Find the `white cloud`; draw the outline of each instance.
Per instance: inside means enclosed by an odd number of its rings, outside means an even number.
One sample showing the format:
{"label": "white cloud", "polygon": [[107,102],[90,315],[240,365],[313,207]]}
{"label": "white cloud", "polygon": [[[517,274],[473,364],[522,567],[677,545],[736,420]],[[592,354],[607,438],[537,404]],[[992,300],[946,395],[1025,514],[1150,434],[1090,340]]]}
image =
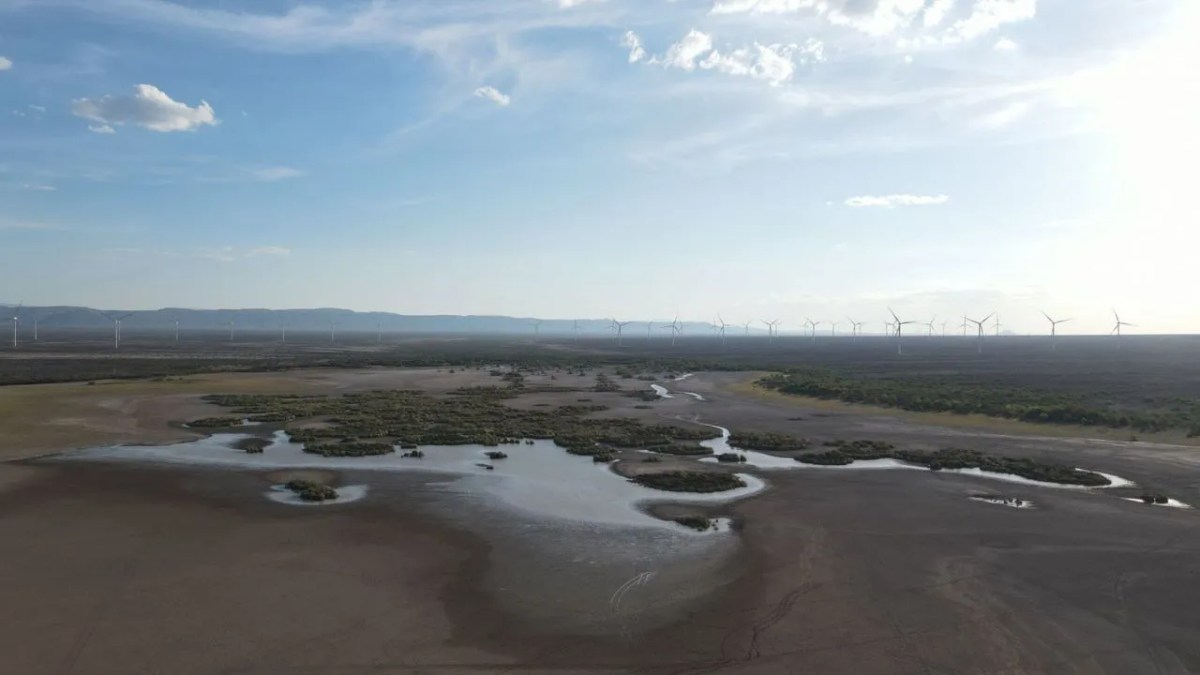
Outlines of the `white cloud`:
{"label": "white cloud", "polygon": [[[709,34],[693,29],[679,41],[671,46],[663,56],[650,59],[649,63],[657,63],[669,68],[676,68],[690,72],[698,69],[709,70],[766,81],[773,86],[777,86],[791,79],[796,69],[797,61],[804,63],[824,61],[824,43],[810,38],[805,44],[777,44],[765,45],[755,42],[752,46],[736,48],[725,52],[715,49],[712,38]],[[632,52],[630,62],[634,63],[642,58],[634,59]],[[643,51],[639,40],[636,47]]]}
{"label": "white cloud", "polygon": [[205,101],[194,107],[175,101],[157,87],[147,84],[138,84],[132,96],[106,95],[96,99],[81,98],[72,102],[72,111],[76,116],[99,123],[89,129],[101,133],[113,133],[113,127],[130,124],[158,132],[190,131],[206,125],[218,124],[213,108]]}
{"label": "white cloud", "polygon": [[0,56],[0,71],[6,71],[11,69],[13,65],[12,61],[6,57]]}
{"label": "white cloud", "polygon": [[867,195],[851,197],[844,201],[846,205],[854,208],[870,207],[893,208],[899,206],[933,206],[946,204],[950,198],[945,195],[927,195],[893,194],[889,195],[873,196]]}
{"label": "white cloud", "polygon": [[89,125],[88,129],[94,133],[103,134],[114,134],[115,130],[113,127],[106,124],[100,125]]}
{"label": "white cloud", "polygon": [[490,100],[496,104],[503,107],[510,105],[511,101],[511,97],[503,93],[491,86],[483,86],[473,91],[476,97],[484,98]]}
{"label": "white cloud", "polygon": [[823,60],[823,46],[818,42],[811,48],[802,48],[796,45],[763,45],[755,43],[752,48],[741,48],[725,54],[714,50],[699,64],[702,69],[712,69],[733,75],[748,76],[752,78],[767,81],[773,86],[777,86],[792,78],[796,67],[794,59],[798,53],[812,55],[815,60]]}
{"label": "white cloud", "polygon": [[662,59],[662,63],[667,67],[673,67],[688,71],[695,70],[699,58],[713,49],[713,44],[711,36],[695,29],[691,29],[688,34],[678,42],[672,45]]}
{"label": "white cloud", "polygon": [[[902,47],[966,42],[988,33],[1005,24],[1034,18],[1037,0],[966,0],[966,11],[955,12],[956,0],[716,0],[711,9],[711,14],[756,14],[761,15],[798,13],[804,11],[820,16],[832,24],[851,28],[875,37],[904,33],[909,35],[900,40]],[[961,17],[947,25],[946,20],[953,13]],[[933,32],[921,33],[922,29]]]}
{"label": "white cloud", "polygon": [[566,9],[580,6],[586,4],[606,1],[604,0],[546,0],[552,2],[561,8]]}
{"label": "white cloud", "polygon": [[25,183],[20,186],[22,190],[30,191],[49,192],[57,190],[56,186],[45,184],[39,184]]}
{"label": "white cloud", "polygon": [[261,257],[288,257],[292,252],[290,248],[279,246],[265,246],[250,248],[246,248],[231,246],[224,246],[216,249],[192,251],[162,251],[158,254],[198,258],[223,262],[233,262],[237,260]]}
{"label": "white cloud", "polygon": [[303,176],[304,172],[295,168],[283,166],[277,167],[267,167],[254,170],[252,174],[255,179],[262,182],[275,182],[298,177]]}
{"label": "white cloud", "polygon": [[647,53],[642,44],[640,37],[633,31],[627,31],[623,37],[621,45],[630,50],[628,60],[631,64],[639,62],[646,58]]}
{"label": "white cloud", "polygon": [[994,49],[998,51],[1015,51],[1019,49],[1019,45],[1014,41],[1008,38],[1001,38],[994,44]]}

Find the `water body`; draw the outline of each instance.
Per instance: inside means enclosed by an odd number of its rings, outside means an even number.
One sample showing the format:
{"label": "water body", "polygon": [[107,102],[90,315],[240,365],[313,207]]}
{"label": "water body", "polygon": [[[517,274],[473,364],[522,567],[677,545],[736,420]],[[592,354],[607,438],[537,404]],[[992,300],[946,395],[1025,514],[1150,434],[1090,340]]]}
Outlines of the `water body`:
{"label": "water body", "polygon": [[660,398],[667,399],[675,398],[666,388],[660,385],[656,384],[651,384],[650,387]]}
{"label": "water body", "polygon": [[[728,453],[738,453],[747,458],[743,466],[767,470],[911,470],[930,471],[927,467],[889,458],[855,461],[847,465],[830,466],[801,463],[790,457],[783,457],[761,452],[740,449],[730,445],[728,441],[730,433],[727,429],[716,425],[702,424],[709,427],[720,430],[722,434],[720,438],[702,442],[703,446],[711,448],[715,454]],[[1133,482],[1115,475],[1083,469],[1103,476],[1111,482],[1099,488],[1039,481],[1010,474],[986,471],[978,468],[944,469],[939,472],[965,475],[1018,484],[1065,489],[1098,489],[1128,487],[1136,486]],[[699,461],[709,463],[718,463],[716,457],[707,457]]]}
{"label": "water body", "polygon": [[[359,471],[420,472],[450,474],[458,478],[442,484],[442,490],[474,497],[482,496],[487,502],[529,515],[596,525],[687,530],[678,524],[657,519],[641,510],[644,505],[657,502],[692,504],[722,504],[745,498],[766,488],[764,481],[751,475],[740,475],[747,487],[724,492],[707,494],[662,492],[638,485],[613,472],[608,464],[593,462],[590,457],[573,456],[548,439],[498,448],[478,445],[423,446],[424,459],[404,458],[400,453],[369,457],[330,458],[304,453],[302,444],[290,442],[284,432],[278,431],[262,454],[248,454],[232,446],[247,435],[224,433],[187,443],[162,446],[112,446],[79,451],[60,456],[63,460],[124,461],[271,470],[282,469],[321,469]],[[507,459],[489,460],[485,453],[500,449],[509,455]]]}
{"label": "water body", "polygon": [[1193,508],[1187,504],[1172,498],[1168,498],[1168,501],[1164,504],[1146,504],[1141,498],[1132,498],[1126,497],[1125,500],[1128,501],[1147,505],[1148,506],[1157,506],[1164,507],[1188,509]]}

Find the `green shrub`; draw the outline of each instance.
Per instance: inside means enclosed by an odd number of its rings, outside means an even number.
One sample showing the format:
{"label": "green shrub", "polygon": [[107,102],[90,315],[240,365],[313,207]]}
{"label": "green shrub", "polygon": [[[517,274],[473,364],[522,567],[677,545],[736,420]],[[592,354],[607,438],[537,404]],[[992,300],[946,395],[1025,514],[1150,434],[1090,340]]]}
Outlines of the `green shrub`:
{"label": "green shrub", "polygon": [[665,472],[640,474],[632,478],[631,481],[648,488],[666,491],[677,492],[710,493],[727,491],[746,486],[745,482],[739,477],[733,474],[710,472],[669,471]]}

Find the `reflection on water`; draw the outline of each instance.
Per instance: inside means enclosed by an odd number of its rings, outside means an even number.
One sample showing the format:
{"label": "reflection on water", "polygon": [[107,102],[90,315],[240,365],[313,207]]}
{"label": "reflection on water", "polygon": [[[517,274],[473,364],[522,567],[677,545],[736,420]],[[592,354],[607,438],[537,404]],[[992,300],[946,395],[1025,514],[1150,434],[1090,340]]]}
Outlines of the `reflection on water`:
{"label": "reflection on water", "polygon": [[603,525],[664,528],[688,533],[685,527],[657,519],[638,508],[650,502],[694,503],[726,503],[754,494],[765,487],[760,479],[743,474],[746,487],[720,493],[704,494],[663,492],[639,486],[613,472],[608,464],[593,462],[590,457],[573,456],[549,440],[503,447],[508,459],[488,460],[486,453],[497,448],[475,445],[445,446],[422,446],[425,459],[405,458],[398,453],[370,457],[330,458],[304,453],[302,444],[290,442],[281,430],[273,436],[273,441],[261,454],[249,454],[232,447],[245,434],[218,434],[189,443],[164,446],[113,446],[70,453],[63,458],[97,460],[150,462],[266,469],[301,468],[376,471],[434,472],[459,476],[445,484],[445,490],[468,495],[485,494],[487,503],[539,516]]}

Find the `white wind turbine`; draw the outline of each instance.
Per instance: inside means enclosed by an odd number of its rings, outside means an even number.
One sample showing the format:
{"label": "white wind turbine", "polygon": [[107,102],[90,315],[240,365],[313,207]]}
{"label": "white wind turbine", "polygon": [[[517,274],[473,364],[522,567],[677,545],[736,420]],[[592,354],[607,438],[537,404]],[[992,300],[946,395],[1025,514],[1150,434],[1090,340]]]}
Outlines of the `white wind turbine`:
{"label": "white wind turbine", "polygon": [[936,314],[930,321],[924,324],[927,328],[927,336],[931,338],[934,334],[934,324],[936,320]]}
{"label": "white wind turbine", "polygon": [[331,341],[331,344],[335,343],[336,335],[336,330],[340,323],[333,321],[329,321]]}
{"label": "white wind turbine", "polygon": [[831,322],[831,335],[832,337],[836,337],[837,333],[836,332],[837,328],[840,324],[840,322]]}
{"label": "white wind turbine", "polygon": [[286,344],[287,336],[287,329],[288,327],[286,322],[281,322],[280,326],[281,334],[281,343]]}
{"label": "white wind turbine", "polygon": [[611,322],[611,326],[615,329],[617,342],[619,347],[623,346],[623,328],[633,322],[630,321],[620,322],[612,318]]}
{"label": "white wind turbine", "polygon": [[377,344],[382,344],[382,322],[377,321],[376,325],[377,331]]}
{"label": "white wind turbine", "polygon": [[975,320],[964,316],[965,321],[975,324],[977,327],[977,352],[982,353],[982,346],[984,335],[984,324],[993,316],[994,312],[981,320]]}
{"label": "white wind turbine", "polygon": [[852,334],[852,338],[857,338],[861,325],[858,321],[857,323],[853,318],[846,317],[851,326]]}
{"label": "white wind turbine", "polygon": [[1110,335],[1115,334],[1119,339],[1121,336],[1121,329],[1123,326],[1130,327],[1135,327],[1135,324],[1122,321],[1115,309],[1113,309],[1113,312],[1115,320],[1115,324],[1113,329],[1110,333]]}
{"label": "white wind turbine", "polygon": [[177,319],[173,321],[174,327],[174,340],[177,344],[180,340],[180,320]]}
{"label": "white wind turbine", "polygon": [[769,343],[773,343],[774,338],[778,332],[778,328],[781,323],[781,319],[777,319],[773,321],[763,321],[763,323],[767,325],[768,331]]}
{"label": "white wind turbine", "polygon": [[918,323],[914,321],[903,321],[897,316],[893,310],[889,307],[889,312],[892,316],[895,322],[894,324],[896,331],[898,354],[902,354],[902,326]]}
{"label": "white wind turbine", "polygon": [[672,338],[671,345],[675,346],[678,335],[682,333],[682,325],[679,321],[677,314],[672,323],[659,326],[663,329],[671,329]]}
{"label": "white wind turbine", "polygon": [[805,324],[809,326],[810,332],[810,336],[814,342],[815,340],[817,327],[823,322],[813,321],[805,317]]}
{"label": "white wind turbine", "polygon": [[21,309],[23,306],[23,300],[15,309],[11,318],[13,330],[13,334],[12,345],[14,349],[18,346],[18,328],[20,321],[19,316]]}
{"label": "white wind turbine", "polygon": [[1056,346],[1054,340],[1056,338],[1057,328],[1059,324],[1071,321],[1071,318],[1056,320],[1050,317],[1046,312],[1042,311],[1043,315],[1051,325],[1052,350],[1056,350]]}
{"label": "white wind turbine", "polygon": [[727,324],[719,314],[718,315],[717,319],[719,323],[717,327],[721,338],[721,343],[723,347],[726,342],[726,329],[731,324]]}
{"label": "white wind turbine", "polygon": [[573,341],[577,341],[580,328],[578,320],[573,320],[572,327],[572,332],[573,338],[572,336]]}
{"label": "white wind turbine", "polygon": [[234,329],[235,323],[233,318],[230,318],[224,325],[228,327],[229,331],[229,342],[234,342]]}
{"label": "white wind turbine", "polygon": [[127,313],[120,315],[114,315],[103,312],[99,312],[104,316],[108,318],[112,321],[114,329],[114,350],[119,350],[121,335],[121,322],[133,313]]}
{"label": "white wind turbine", "polygon": [[752,321],[747,321],[743,324],[744,332],[744,336],[748,336],[749,334],[750,327],[752,323]]}

